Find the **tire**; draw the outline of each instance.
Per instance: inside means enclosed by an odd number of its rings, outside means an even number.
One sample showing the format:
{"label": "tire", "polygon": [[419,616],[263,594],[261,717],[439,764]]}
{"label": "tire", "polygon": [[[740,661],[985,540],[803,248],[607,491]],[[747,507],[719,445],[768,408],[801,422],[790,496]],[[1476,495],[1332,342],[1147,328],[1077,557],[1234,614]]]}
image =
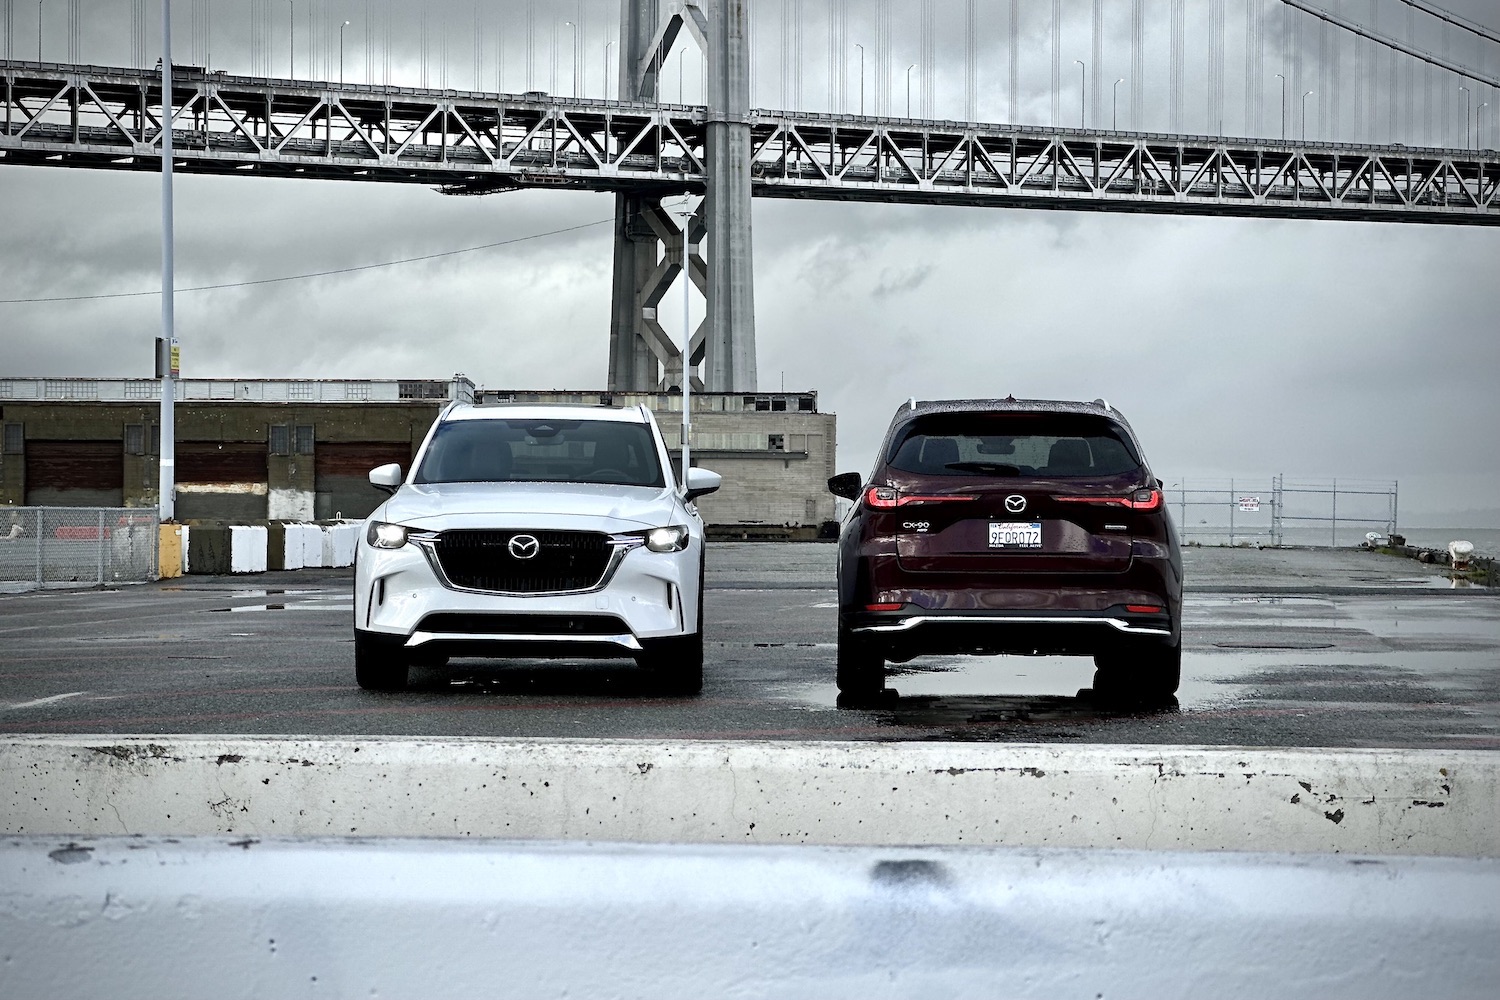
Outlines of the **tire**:
{"label": "tire", "polygon": [[1097,668],[1093,685],[1095,692],[1113,700],[1135,702],[1161,702],[1174,697],[1180,685],[1181,673],[1181,641],[1173,645],[1161,644],[1145,645],[1116,652],[1096,654],[1095,661]]}
{"label": "tire", "polygon": [[649,674],[653,686],[662,693],[672,696],[690,697],[700,693],[703,685],[703,638],[701,629],[697,632],[678,637],[642,641],[643,649],[637,656],[637,665]]}
{"label": "tire", "polygon": [[836,683],[841,696],[855,702],[872,701],[878,699],[884,690],[885,678],[884,659],[879,649],[869,640],[855,635],[852,631],[841,625],[837,635],[837,662]]}
{"label": "tire", "polygon": [[401,691],[407,689],[409,662],[401,647],[391,642],[382,642],[357,631],[355,635],[355,672],[357,684],[363,689],[374,691]]}

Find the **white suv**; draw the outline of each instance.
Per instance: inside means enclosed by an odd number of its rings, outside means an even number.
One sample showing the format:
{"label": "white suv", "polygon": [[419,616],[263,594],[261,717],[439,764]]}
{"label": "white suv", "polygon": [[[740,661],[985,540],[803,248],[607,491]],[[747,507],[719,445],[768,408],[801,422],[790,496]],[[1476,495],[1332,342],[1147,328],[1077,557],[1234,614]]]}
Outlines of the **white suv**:
{"label": "white suv", "polygon": [[413,663],[444,664],[449,656],[633,656],[661,687],[675,694],[696,694],[702,687],[703,522],[692,501],[719,488],[719,475],[693,467],[679,487],[658,427],[646,407],[452,404],[431,428],[405,481],[399,464],[372,470],[369,482],[393,495],[366,520],[356,559],[354,593],[356,678],[361,688],[401,690]]}

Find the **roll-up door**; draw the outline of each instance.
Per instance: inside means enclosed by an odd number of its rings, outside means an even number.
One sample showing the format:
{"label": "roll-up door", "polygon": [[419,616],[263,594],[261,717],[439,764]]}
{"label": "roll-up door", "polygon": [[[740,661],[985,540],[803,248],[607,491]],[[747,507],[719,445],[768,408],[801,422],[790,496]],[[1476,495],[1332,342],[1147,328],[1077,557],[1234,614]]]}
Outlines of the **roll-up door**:
{"label": "roll-up door", "polygon": [[244,442],[179,442],[176,447],[176,516],[181,520],[253,521],[266,519],[268,495],[267,447],[264,443]]}
{"label": "roll-up door", "polygon": [[122,441],[54,441],[30,439],[25,442],[25,503],[37,506],[88,506],[123,507],[124,454]]}
{"label": "roll-up door", "polygon": [[367,517],[387,496],[369,485],[368,472],[380,466],[393,463],[400,464],[404,472],[410,469],[412,446],[406,442],[362,442],[340,443],[318,442],[315,449],[315,516],[320,519]]}

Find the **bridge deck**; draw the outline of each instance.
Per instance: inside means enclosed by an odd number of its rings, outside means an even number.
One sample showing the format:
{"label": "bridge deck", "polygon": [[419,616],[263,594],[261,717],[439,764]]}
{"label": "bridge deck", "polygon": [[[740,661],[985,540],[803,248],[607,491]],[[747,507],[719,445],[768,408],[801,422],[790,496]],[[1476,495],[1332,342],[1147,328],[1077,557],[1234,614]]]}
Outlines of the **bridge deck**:
{"label": "bridge deck", "polygon": [[[1138,133],[756,110],[751,116],[753,194],[765,197],[1187,214],[1500,225],[1500,152]],[[174,84],[173,148],[185,172],[310,177],[425,184],[459,195],[538,187],[666,193],[703,190],[707,116],[704,107],[561,98],[536,92],[512,95],[239,77],[180,66]],[[14,62],[0,65],[0,163],[155,171],[159,157],[161,87],[155,72],[113,67]]]}

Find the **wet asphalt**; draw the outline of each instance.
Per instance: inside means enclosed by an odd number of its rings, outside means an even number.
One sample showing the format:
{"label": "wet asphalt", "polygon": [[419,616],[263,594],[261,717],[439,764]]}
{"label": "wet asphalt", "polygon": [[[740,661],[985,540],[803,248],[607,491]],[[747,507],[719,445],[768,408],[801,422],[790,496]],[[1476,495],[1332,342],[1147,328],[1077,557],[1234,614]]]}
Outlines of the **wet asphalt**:
{"label": "wet asphalt", "polygon": [[411,691],[382,695],[359,690],[353,680],[350,570],[314,570],[243,577],[196,577],[132,587],[0,595],[0,733],[368,735],[621,738],[950,740],[1341,747],[1500,748],[1500,592],[1451,581],[1439,568],[1357,550],[1188,549],[1183,682],[1175,704],[1148,708],[1110,705],[1092,696],[1090,660],[1058,657],[951,657],[920,659],[896,669],[887,684],[899,693],[872,707],[838,707],[834,674],[833,546],[824,544],[722,544],[712,547],[707,575],[706,684],[699,698],[663,699],[642,683],[630,661],[455,661],[447,669],[414,669]]}

